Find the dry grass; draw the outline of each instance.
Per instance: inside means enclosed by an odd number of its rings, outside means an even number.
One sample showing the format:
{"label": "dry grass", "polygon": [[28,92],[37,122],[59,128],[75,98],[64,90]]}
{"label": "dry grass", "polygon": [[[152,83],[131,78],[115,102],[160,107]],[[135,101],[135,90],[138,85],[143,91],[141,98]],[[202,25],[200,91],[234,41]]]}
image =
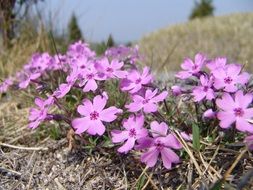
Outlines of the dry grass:
{"label": "dry grass", "polygon": [[48,51],[52,49],[49,36],[44,27],[35,28],[30,24],[32,23],[26,23],[26,25],[23,25],[22,30],[18,38],[14,39],[12,42],[12,47],[9,49],[2,49],[0,52],[0,78],[2,79],[9,76],[19,70],[24,64],[28,62],[32,54],[36,52]]}
{"label": "dry grass", "polygon": [[144,37],[139,41],[141,52],[145,55],[145,60],[144,64],[150,65],[153,69],[161,71],[177,71],[180,65],[185,57],[193,57],[198,52],[206,53],[209,57],[220,56],[227,56],[229,60],[244,64],[246,63],[249,70],[253,72],[253,50],[253,13],[248,13],[244,14],[235,14],[226,16],[205,18],[206,19],[197,19],[186,23],[173,26],[159,30]]}

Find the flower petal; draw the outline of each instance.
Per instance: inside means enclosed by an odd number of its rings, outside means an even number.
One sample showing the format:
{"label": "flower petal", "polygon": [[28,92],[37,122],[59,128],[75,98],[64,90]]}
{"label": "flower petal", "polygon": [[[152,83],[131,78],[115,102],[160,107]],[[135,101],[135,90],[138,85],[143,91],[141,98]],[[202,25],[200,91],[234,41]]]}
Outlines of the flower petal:
{"label": "flower petal", "polygon": [[95,91],[97,88],[98,87],[96,81],[93,79],[89,80],[88,80],[84,88],[83,89],[84,92]]}
{"label": "flower petal", "polygon": [[90,126],[87,131],[87,133],[89,133],[91,135],[95,135],[97,134],[101,136],[103,135],[105,131],[105,127],[101,121],[99,120],[93,120],[95,121],[90,121]]}
{"label": "flower petal", "polygon": [[89,121],[90,121],[88,117],[85,117],[81,118],[77,118],[72,121],[72,125],[74,129],[75,128],[76,129],[75,133],[78,134],[80,134],[84,132],[88,129],[90,125]]}
{"label": "flower petal", "polygon": [[106,98],[101,97],[103,96],[98,95],[94,97],[93,102],[94,110],[98,111],[96,112],[101,112],[105,106],[107,101]]}
{"label": "flower petal", "polygon": [[230,95],[231,94],[225,93],[224,93],[221,99],[217,99],[216,102],[217,106],[221,109],[226,111],[230,111],[234,109],[235,107],[235,103],[233,99]]}
{"label": "flower petal", "polygon": [[170,134],[168,135],[162,139],[162,143],[163,141],[165,145],[174,149],[181,149],[182,147],[181,143],[179,142],[173,134]]}
{"label": "flower petal", "polygon": [[108,122],[110,122],[116,119],[118,117],[114,114],[121,113],[122,111],[122,110],[117,108],[113,106],[114,107],[110,107],[101,111],[99,115],[100,115],[100,119],[103,121]]}
{"label": "flower petal", "polygon": [[224,112],[220,111],[222,112],[218,112],[217,117],[220,121],[220,127],[224,128],[228,128],[232,126],[231,125],[235,122],[236,119],[234,114],[230,112]]}
{"label": "flower petal", "polygon": [[114,59],[111,61],[111,65],[113,69],[114,68],[116,70],[120,69],[122,66],[123,68],[124,62],[119,62],[118,60]]}
{"label": "flower petal", "polygon": [[123,143],[123,147],[122,145],[118,150],[118,152],[122,153],[126,153],[130,151],[132,149],[133,149],[135,143],[135,139],[133,138],[128,138],[128,139],[124,145]]}
{"label": "flower petal", "polygon": [[157,121],[153,121],[153,123],[152,121],[150,125],[152,132],[152,136],[155,137],[162,136],[166,136],[167,134],[168,128],[167,124],[163,122],[159,124]]}
{"label": "flower petal", "polygon": [[88,116],[92,111],[93,113],[94,109],[92,103],[89,99],[84,99],[82,103],[83,103],[83,107],[82,105],[78,106],[77,110],[81,115]]}
{"label": "flower petal", "polygon": [[241,90],[239,91],[237,91],[235,95],[235,103],[242,108],[247,108],[248,106],[252,101],[253,96],[250,94],[245,94],[245,96]]}
{"label": "flower petal", "polygon": [[178,163],[180,160],[177,154],[170,149],[168,148],[163,148],[161,152],[161,153],[163,164],[166,167],[164,168],[171,169],[171,164],[174,163]]}
{"label": "flower petal", "polygon": [[131,112],[136,112],[142,109],[143,107],[143,106],[142,102],[135,102],[137,101],[133,102],[125,106],[127,109],[128,107],[128,111]]}
{"label": "flower petal", "polygon": [[126,131],[114,130],[113,129],[111,133],[112,137],[112,141],[113,143],[117,143],[125,141],[127,138],[128,140],[128,133],[130,132]]}
{"label": "flower petal", "polygon": [[156,163],[158,158],[159,152],[155,147],[151,147],[153,148],[150,148],[147,152],[142,154],[141,157],[141,162],[147,163],[145,164],[149,167],[153,167]]}
{"label": "flower petal", "polygon": [[153,102],[160,102],[164,100],[164,98],[165,100],[168,94],[168,92],[166,91],[164,91],[150,100]]}
{"label": "flower petal", "polygon": [[237,118],[236,121],[236,128],[240,131],[244,132],[248,132],[253,133],[253,125],[246,121],[245,119],[241,118]]}
{"label": "flower petal", "polygon": [[146,113],[150,113],[158,111],[157,110],[157,105],[154,103],[150,103],[152,102],[145,104],[144,103],[143,109],[144,107],[143,111]]}

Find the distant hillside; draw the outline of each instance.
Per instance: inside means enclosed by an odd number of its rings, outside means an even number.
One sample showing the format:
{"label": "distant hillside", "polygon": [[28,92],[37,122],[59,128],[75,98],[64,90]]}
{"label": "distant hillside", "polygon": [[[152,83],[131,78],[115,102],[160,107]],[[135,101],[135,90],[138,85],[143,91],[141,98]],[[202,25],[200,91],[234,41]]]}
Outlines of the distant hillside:
{"label": "distant hillside", "polygon": [[197,19],[186,23],[173,26],[159,30],[144,37],[139,42],[141,52],[145,55],[145,63],[157,71],[174,71],[179,69],[179,66],[185,57],[193,57],[198,52],[206,53],[209,57],[216,56],[227,56],[229,60],[244,64],[246,63],[246,67],[252,71],[253,71],[253,13],[249,13],[245,14],[235,14],[226,16],[205,18],[206,19]]}

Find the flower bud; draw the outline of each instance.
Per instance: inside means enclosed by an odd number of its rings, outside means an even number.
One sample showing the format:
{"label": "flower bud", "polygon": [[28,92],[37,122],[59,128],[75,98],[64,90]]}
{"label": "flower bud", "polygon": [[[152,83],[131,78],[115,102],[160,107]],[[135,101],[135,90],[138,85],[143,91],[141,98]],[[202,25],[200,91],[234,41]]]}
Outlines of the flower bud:
{"label": "flower bud", "polygon": [[206,110],[203,114],[203,118],[205,118],[212,119],[216,117],[216,113],[212,111],[214,110],[211,109]]}
{"label": "flower bud", "polygon": [[172,91],[172,93],[174,96],[178,96],[182,94],[182,91],[180,86],[175,86],[177,85],[171,87]]}

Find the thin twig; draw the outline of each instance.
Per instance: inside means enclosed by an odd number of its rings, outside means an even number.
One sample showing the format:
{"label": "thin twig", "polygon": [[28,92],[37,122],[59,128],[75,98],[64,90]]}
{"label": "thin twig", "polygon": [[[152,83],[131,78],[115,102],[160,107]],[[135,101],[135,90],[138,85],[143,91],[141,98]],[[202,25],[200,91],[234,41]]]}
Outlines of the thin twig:
{"label": "thin twig", "polygon": [[24,150],[30,150],[34,151],[45,150],[45,151],[49,149],[46,147],[25,147],[12,145],[0,142],[0,146],[9,147],[10,148]]}
{"label": "thin twig", "polygon": [[[217,148],[218,149],[216,149],[214,154],[213,155],[206,168],[203,173],[203,175],[204,175],[211,165],[211,164],[215,158],[218,153],[220,146],[219,144]],[[220,177],[219,175],[218,177]]]}
{"label": "thin twig", "polygon": [[244,148],[246,149],[242,149],[244,150],[238,155],[236,159],[231,166],[225,173],[224,176],[224,180],[226,180],[232,171],[235,167],[242,157],[247,151],[247,148]]}
{"label": "thin twig", "polygon": [[133,185],[131,189],[132,190],[134,189],[136,185],[143,175],[144,173],[145,175],[145,173],[148,168],[149,167],[145,167],[145,170],[144,168],[141,174],[140,174],[138,178]]}
{"label": "thin twig", "polygon": [[178,135],[174,136],[177,137],[177,138],[181,143],[188,154],[192,160],[194,165],[195,165],[196,168],[199,175],[201,176],[202,174],[202,172],[199,165],[190,149],[189,148],[187,144],[184,140],[181,135],[178,131],[176,131],[174,132]]}
{"label": "thin twig", "polygon": [[9,169],[1,167],[0,168],[0,172],[5,173],[9,173],[14,176],[20,177],[22,174],[19,172]]}

